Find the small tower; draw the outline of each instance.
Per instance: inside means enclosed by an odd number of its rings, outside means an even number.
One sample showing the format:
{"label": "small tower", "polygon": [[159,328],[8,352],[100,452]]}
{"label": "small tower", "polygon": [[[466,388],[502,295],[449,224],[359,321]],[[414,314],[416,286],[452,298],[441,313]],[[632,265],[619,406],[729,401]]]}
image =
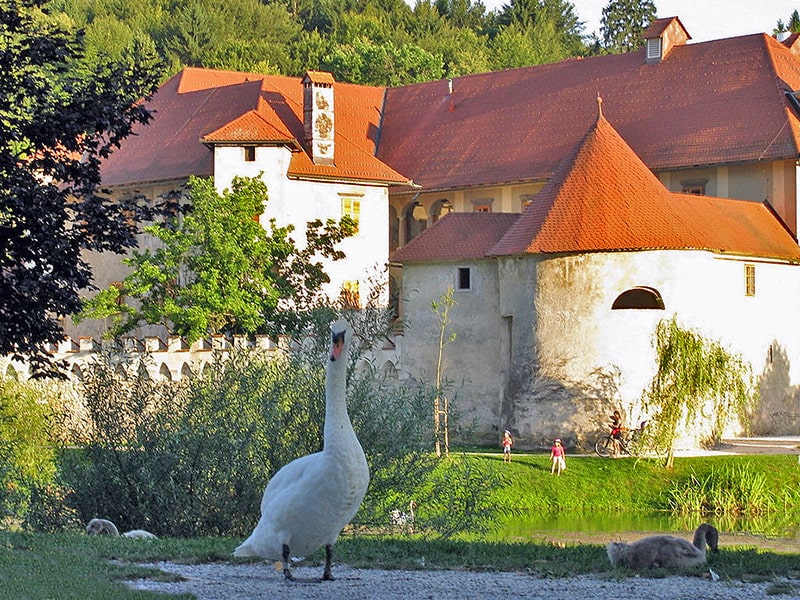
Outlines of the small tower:
{"label": "small tower", "polygon": [[329,72],[307,71],[302,81],[304,98],[304,144],[315,165],[334,165],[334,78]]}

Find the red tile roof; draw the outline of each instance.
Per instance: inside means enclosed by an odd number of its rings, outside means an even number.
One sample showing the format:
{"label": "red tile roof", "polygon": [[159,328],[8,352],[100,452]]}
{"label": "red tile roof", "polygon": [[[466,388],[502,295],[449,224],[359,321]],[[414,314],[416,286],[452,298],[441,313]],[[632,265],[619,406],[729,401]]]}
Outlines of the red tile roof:
{"label": "red tile roof", "polygon": [[445,80],[387,89],[378,157],[428,190],[448,189],[547,179],[595,120],[596,111],[588,99],[601,95],[606,101],[608,118],[653,172],[695,166],[796,158],[800,148],[793,133],[799,123],[796,110],[787,111],[786,89],[800,90],[800,58],[770,36],[759,34],[673,47],[664,61],[646,65],[644,51],[563,61],[546,65],[454,78],[452,96],[448,96],[448,84]]}
{"label": "red tile roof", "polygon": [[643,39],[647,39],[659,37],[669,26],[674,20],[689,40],[691,37],[688,33],[680,20],[677,16],[670,17],[655,19],[651,22],[647,29],[642,32],[641,36]]}
{"label": "red tile roof", "polygon": [[[463,213],[449,215],[396,253],[392,259],[401,262],[451,260],[506,255],[661,249],[700,249],[718,253],[779,259],[800,262],[800,247],[767,204],[669,192],[606,120],[602,114],[522,215],[503,222],[500,214]],[[495,244],[487,249],[487,242],[498,235],[503,225],[510,225]]]}
{"label": "red tile roof", "polygon": [[482,212],[462,213],[452,212],[447,214],[392,255],[391,261],[401,262],[435,260],[472,260],[485,257],[488,252],[501,238],[509,228],[519,217],[519,213],[490,213]]}
{"label": "red tile roof", "polygon": [[534,199],[533,203],[489,254],[548,253],[656,249],[702,249],[716,252],[800,260],[800,248],[771,210],[764,204],[669,192],[601,114],[574,152],[566,158],[555,175]]}
{"label": "red tile roof", "polygon": [[102,166],[103,185],[121,185],[155,181],[180,180],[192,175],[212,176],[213,152],[204,144],[247,142],[285,144],[295,150],[289,173],[290,177],[362,181],[372,183],[406,184],[408,179],[375,157],[375,147],[384,92],[383,88],[337,83],[328,75],[322,82],[334,85],[336,108],[335,135],[335,166],[315,166],[301,150],[304,133],[301,78],[191,68],[186,68],[161,86],[149,106],[155,113],[153,121],[145,127],[141,127]]}

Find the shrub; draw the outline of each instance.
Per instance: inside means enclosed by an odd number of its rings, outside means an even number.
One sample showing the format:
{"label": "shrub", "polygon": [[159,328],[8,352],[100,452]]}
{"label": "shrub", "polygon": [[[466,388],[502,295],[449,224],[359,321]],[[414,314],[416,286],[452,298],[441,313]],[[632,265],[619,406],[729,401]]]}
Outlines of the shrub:
{"label": "shrub", "polygon": [[[120,529],[145,528],[163,536],[246,535],[258,521],[262,493],[272,474],[296,457],[321,450],[325,405],[324,360],[327,344],[316,343],[328,336],[319,334],[299,346],[273,353],[241,349],[216,357],[200,375],[185,378],[181,383],[151,381],[142,369],[120,368],[122,357],[107,355],[82,371],[86,421],[74,429],[71,441],[79,447],[61,454],[62,482],[73,492],[67,497],[84,522],[96,516],[111,519]],[[359,342],[351,356],[347,399],[352,422],[367,456],[372,482],[354,525],[373,529],[387,526],[392,509],[406,509],[411,499],[427,507],[439,506],[428,526],[449,535],[475,525],[480,515],[465,515],[474,507],[470,502],[455,510],[442,504],[441,488],[419,486],[440,463],[432,453],[433,431],[431,422],[432,390],[413,382],[402,384],[384,377],[362,354],[364,347]],[[472,488],[483,490],[492,479],[456,477],[454,470],[447,485],[453,494],[469,495]]]}
{"label": "shrub", "polygon": [[48,485],[53,479],[56,471],[55,451],[50,439],[52,412],[49,400],[50,390],[42,384],[24,383],[0,377],[0,511],[3,517],[18,521],[24,517],[29,505],[32,490],[38,486]]}

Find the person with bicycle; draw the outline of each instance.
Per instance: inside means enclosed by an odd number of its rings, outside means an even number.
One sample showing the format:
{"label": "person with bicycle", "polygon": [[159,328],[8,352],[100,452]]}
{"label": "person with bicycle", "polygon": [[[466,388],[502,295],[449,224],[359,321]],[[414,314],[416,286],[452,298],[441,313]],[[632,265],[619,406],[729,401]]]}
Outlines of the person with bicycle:
{"label": "person with bicycle", "polygon": [[614,410],[611,416],[611,422],[609,426],[611,430],[611,434],[614,450],[613,455],[616,457],[622,452],[622,436],[625,429],[623,425],[623,421],[619,410]]}

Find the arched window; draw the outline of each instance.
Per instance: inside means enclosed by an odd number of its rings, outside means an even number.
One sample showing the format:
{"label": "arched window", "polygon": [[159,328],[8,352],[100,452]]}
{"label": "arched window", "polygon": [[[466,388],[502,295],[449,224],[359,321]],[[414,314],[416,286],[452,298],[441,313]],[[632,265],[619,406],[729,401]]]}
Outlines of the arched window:
{"label": "arched window", "polygon": [[396,367],[392,361],[387,360],[384,364],[382,368],[382,374],[388,379],[397,379],[398,377],[397,371]]}
{"label": "arched window", "polygon": [[168,381],[172,381],[172,375],[170,370],[166,363],[162,363],[161,367],[160,368],[159,373],[161,377]]}
{"label": "arched window", "polygon": [[19,377],[17,372],[13,365],[9,364],[8,363],[5,375],[9,380],[18,381]]}
{"label": "arched window", "polygon": [[657,309],[664,310],[665,306],[662,298],[658,290],[645,286],[638,286],[627,290],[618,296],[615,300],[612,306],[612,310],[621,309]]}
{"label": "arched window", "polygon": [[187,378],[191,378],[193,377],[193,373],[191,368],[189,364],[188,363],[184,363],[181,369],[181,377],[182,379]]}
{"label": "arched window", "polygon": [[399,245],[399,218],[396,210],[393,206],[389,206],[389,248],[390,252],[396,250]]}
{"label": "arched window", "polygon": [[451,202],[447,199],[440,199],[435,202],[431,207],[431,222],[433,223],[437,222],[440,218],[453,211],[453,206]]}
{"label": "arched window", "polygon": [[414,202],[406,208],[405,213],[406,236],[405,243],[407,243],[424,231],[427,227],[427,212],[424,206],[418,202]]}

